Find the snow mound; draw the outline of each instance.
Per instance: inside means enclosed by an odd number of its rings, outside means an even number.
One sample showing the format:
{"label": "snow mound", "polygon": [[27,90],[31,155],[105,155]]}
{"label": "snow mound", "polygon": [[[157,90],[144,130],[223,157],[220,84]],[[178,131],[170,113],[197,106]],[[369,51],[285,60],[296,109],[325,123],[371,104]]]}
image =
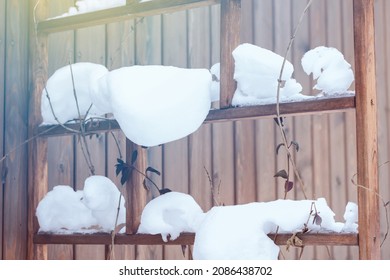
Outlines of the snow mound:
{"label": "snow mound", "polygon": [[86,207],[81,201],[83,195],[81,191],[76,192],[69,186],[60,185],[55,187],[40,201],[36,210],[36,214],[40,227],[40,231],[51,231],[56,232],[65,230],[74,231],[83,229],[87,229],[98,223],[92,215],[91,210]]}
{"label": "snow mound", "polygon": [[354,80],[354,75],[350,65],[344,58],[343,54],[335,48],[329,47],[319,46],[305,53],[305,54],[302,58],[301,63],[304,70],[308,75],[313,74],[313,79],[317,80],[317,84],[312,88],[319,90],[328,95],[346,92],[349,88]]}
{"label": "snow mound", "polygon": [[[98,79],[103,76],[108,72],[108,69],[102,65],[90,63],[77,63],[65,66],[57,70],[48,80],[46,86],[42,91],[41,104],[41,112],[44,124],[58,124],[56,117],[61,124],[75,119],[79,119],[79,115],[77,105],[79,106],[81,116],[84,117],[88,112],[90,116],[101,115],[104,113],[92,105],[91,96],[91,89]],[[77,98],[77,104],[74,94],[74,87],[75,89]],[[72,72],[73,74],[73,81],[72,78]],[[47,96],[49,96],[50,102]],[[54,112],[53,116],[52,108]]]}
{"label": "snow mound", "polygon": [[106,76],[106,82],[110,100],[113,114],[127,138],[138,145],[147,146],[155,146],[182,138],[196,131],[204,121],[210,109],[211,102],[210,97],[211,75],[207,69],[185,69],[169,66],[157,66],[139,66],[125,67],[109,72]]}
{"label": "snow mound", "polygon": [[[283,61],[283,57],[269,50],[250,44],[245,43],[238,46],[232,53],[235,61],[235,67],[234,78],[237,82],[237,88],[233,98],[232,104],[235,106],[242,106],[247,105],[262,104],[264,100],[276,102],[276,98],[278,85],[278,81]],[[305,98],[301,93],[302,87],[292,76],[294,69],[293,65],[286,60],[281,78],[285,85],[281,88],[280,95],[280,100],[289,100],[295,98]]]}
{"label": "snow mound", "polygon": [[357,232],[358,224],[357,225],[358,219],[358,206],[357,204],[352,202],[348,202],[346,206],[345,212],[344,215],[345,223],[343,229],[344,232]]}
{"label": "snow mound", "polygon": [[81,1],[76,1],[75,6],[73,6],[69,8],[67,13],[61,14],[63,15],[56,17],[58,18],[76,15],[79,14],[91,12],[115,7],[122,6],[126,4],[126,0],[79,0]]}
{"label": "snow mound", "polygon": [[202,209],[200,207],[190,195],[177,192],[169,192],[159,196],[150,201],[145,207],[141,216],[141,222],[137,233],[142,234],[161,234],[163,240],[167,242],[169,235],[171,240],[175,240],[179,236],[181,232],[196,232],[204,216]]}
{"label": "snow mound", "polygon": [[97,221],[99,226],[105,231],[109,231],[114,230],[119,202],[119,198],[121,200],[118,221],[117,225],[125,223],[125,202],[124,198],[120,193],[116,186],[109,178],[102,176],[91,176],[85,180],[83,192],[83,202],[91,211],[92,215]]}
{"label": "snow mound", "polygon": [[[269,202],[253,203],[242,205],[214,207],[207,213],[202,223],[196,232],[193,255],[194,259],[277,259],[279,252],[279,248],[267,235],[268,233],[275,232],[278,226],[280,232],[295,232],[303,229],[305,224],[307,224],[308,229],[313,231],[328,230],[340,232],[343,226],[343,223],[336,223],[334,219],[334,213],[328,206],[324,197],[317,200],[304,200],[300,201],[288,200],[278,200]],[[317,218],[314,222],[315,208],[322,221]]]}
{"label": "snow mound", "polygon": [[[63,233],[82,232],[86,233],[100,231],[111,232],[114,228],[116,219],[120,193],[113,182],[109,179],[103,176],[91,176],[85,180],[84,190],[75,192],[70,186],[57,186],[51,191],[46,194],[44,198],[40,201],[36,210],[36,214],[40,227],[39,231],[58,232]],[[125,222],[125,212],[124,199],[122,195],[118,221],[118,225]]]}

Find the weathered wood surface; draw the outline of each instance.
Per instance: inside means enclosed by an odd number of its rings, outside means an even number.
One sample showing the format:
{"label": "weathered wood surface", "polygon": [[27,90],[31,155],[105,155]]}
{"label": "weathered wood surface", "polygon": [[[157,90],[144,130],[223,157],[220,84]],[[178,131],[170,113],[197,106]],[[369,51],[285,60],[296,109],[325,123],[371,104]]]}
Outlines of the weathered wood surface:
{"label": "weathered wood surface", "polygon": [[[332,207],[337,203],[337,196],[341,195],[353,202],[356,198],[356,187],[349,181],[356,172],[354,117],[353,109],[344,113],[338,113],[334,116],[326,115],[302,116],[287,119],[289,135],[300,143],[300,151],[295,155],[309,194],[316,197],[325,196]],[[298,64],[301,53],[312,47],[330,44],[342,50],[349,63],[353,64],[353,47],[351,37],[352,0],[344,1],[314,1],[313,5],[305,19],[292,50],[291,61]],[[236,153],[234,139],[238,139],[232,122],[211,123],[211,157],[206,156],[209,148],[197,142],[208,141],[208,129],[204,127],[187,140],[188,148],[182,146],[176,150],[176,143],[171,143],[170,151],[177,150],[191,158],[191,167],[200,166],[201,162],[210,167],[215,185],[222,179],[220,200],[228,204],[234,204],[234,171]],[[106,27],[108,36],[117,32],[120,36],[113,35],[106,45],[117,45],[106,48],[106,65],[111,69],[134,64],[159,64],[163,63],[161,38],[164,37],[161,26],[165,19],[159,16],[145,18],[134,25],[135,42],[131,36],[131,23],[119,24]],[[253,26],[253,34],[244,39],[284,54],[286,39],[281,34],[289,34],[306,1],[302,0],[276,1],[272,0],[254,1],[248,0],[243,7],[244,20],[241,28],[248,28],[248,24]],[[247,141],[254,143],[256,156],[250,157],[250,161],[256,166],[256,179],[247,179],[255,182],[256,199],[266,201],[281,197],[282,192],[272,175],[282,165],[284,160],[281,156],[275,157],[275,147],[280,141],[272,118],[255,120],[254,133],[248,132],[256,138]],[[379,152],[380,163],[387,161],[389,157],[388,142],[389,144],[388,114],[389,68],[390,42],[388,13],[390,5],[386,0],[375,1],[376,38],[378,70],[378,112],[380,117]],[[176,170],[155,180],[161,180],[161,184],[175,180],[184,184],[181,190],[188,190],[198,198],[203,190],[195,188],[195,174],[202,174],[202,170],[197,170],[192,174],[187,163],[182,166],[178,164],[168,168],[167,152],[165,148],[159,147],[148,150],[149,158],[160,171],[167,169]],[[203,67],[208,67],[219,60],[220,5],[215,5],[209,8],[202,8],[210,11],[211,47],[203,47],[206,57],[210,51],[210,64]],[[71,142],[65,146],[72,154],[67,157],[58,150],[61,145],[49,144],[49,155],[54,160],[59,159],[52,169],[64,167],[63,178],[73,171],[73,136],[48,139],[54,142],[61,140]],[[130,248],[118,254],[118,258],[162,259],[164,252],[163,246],[147,245],[138,246],[130,245],[117,245],[117,248]],[[57,46],[61,44],[67,45],[50,54],[49,65],[52,73],[61,59],[65,62],[69,56],[67,50],[74,52],[72,40],[65,36],[74,32],[49,35],[49,45],[58,40]],[[390,165],[386,164],[380,168],[381,195],[388,201]],[[323,246],[304,249],[303,259],[319,259],[329,258],[327,251]],[[350,247],[346,249],[331,249],[333,259],[357,258],[357,247]],[[312,87],[311,78],[304,75],[297,64],[294,75],[306,90]],[[184,16],[186,27],[192,32],[196,32],[191,24],[202,13],[194,10]],[[115,160],[115,148],[108,143],[111,156],[106,164],[107,174],[115,180],[112,165]],[[191,47],[192,43],[179,50],[187,52],[185,65],[193,64],[196,49]],[[1,29],[5,30],[4,19],[10,29],[16,19],[7,16],[0,19],[0,54],[1,52]],[[343,29],[333,33],[336,38],[330,38],[325,29],[333,25],[340,21]],[[62,258],[59,245],[50,245],[49,258]],[[389,244],[387,240],[382,248],[382,258],[389,259]],[[346,160],[339,164],[340,170],[330,164],[336,164],[341,152],[346,155]],[[200,200],[203,210],[208,210],[210,198],[204,197]],[[187,33],[185,41],[192,42],[201,35]],[[178,39],[165,43],[163,47],[168,50]],[[193,156],[200,145],[203,150],[199,158]],[[301,194],[298,190],[288,196],[294,198],[301,198]],[[23,6],[8,5],[9,10],[27,8]],[[54,180],[55,173],[49,172],[50,182],[57,184]],[[11,206],[9,203],[5,204],[3,199],[4,211],[8,212]],[[2,43],[11,50],[10,46],[12,41],[8,39]],[[19,250],[16,254],[20,258],[25,258],[23,250]],[[177,21],[172,21],[169,26],[183,26]],[[169,178],[183,172],[184,178]],[[2,237],[3,252],[5,247],[7,236]],[[69,176],[70,185],[75,181],[74,174]],[[355,106],[354,97],[349,102],[351,109]],[[347,182],[346,186],[338,185],[339,180]],[[336,210],[340,212],[343,205],[336,205]],[[335,219],[343,221],[339,212]],[[287,7],[292,7],[292,12],[286,12]],[[0,67],[5,63],[0,56]],[[182,258],[180,248],[176,255]],[[172,256],[176,253],[165,253],[166,256]],[[54,16],[66,11],[65,9],[53,15]],[[50,1],[49,9],[53,5],[54,1]],[[298,254],[294,254],[285,258],[292,258]],[[208,24],[206,19],[202,29]],[[135,58],[130,58],[133,50]],[[384,220],[383,210],[380,219]],[[343,39],[339,38],[340,34],[344,34]],[[345,195],[343,188],[348,188]],[[135,45],[132,50],[131,42]]]}
{"label": "weathered wood surface", "polygon": [[[40,244],[111,244],[111,235],[106,233],[86,234],[80,234],[64,235],[39,233],[35,235],[34,238],[35,243]],[[165,245],[193,245],[196,236],[192,233],[182,233],[178,238],[172,241],[164,242],[160,235],[138,234],[129,235],[125,234],[117,234],[115,238],[115,243],[119,245],[122,244]],[[342,246],[349,245],[347,246],[358,245],[358,235],[356,234],[319,233],[307,233],[305,234],[297,234],[297,237],[301,239],[304,245],[326,245],[333,246],[335,245]],[[269,234],[268,236],[275,241],[276,245],[286,245],[288,239],[292,237],[292,234],[287,233],[285,234]]]}
{"label": "weathered wood surface", "polygon": [[[28,236],[27,259],[48,259],[48,249],[46,245],[33,245],[33,235],[39,228],[38,222],[34,214],[37,206],[39,202],[44,196],[48,190],[48,182],[47,139],[37,138],[29,142],[29,154],[28,161],[29,165],[28,174],[28,212],[32,214],[28,214]],[[30,40],[30,54],[34,58],[30,66],[30,78],[33,82],[29,108],[29,138],[33,137],[37,131],[37,125],[42,121],[39,109],[40,101],[40,93],[43,87],[43,83],[47,78],[48,63],[47,40],[46,36],[38,36],[30,30],[33,36]],[[47,13],[43,10],[38,12]]]}
{"label": "weathered wood surface", "polygon": [[[390,121],[389,103],[390,101],[389,94],[383,94],[389,92],[390,88],[389,78],[390,70],[390,37],[388,33],[390,29],[390,21],[388,14],[390,11],[390,2],[383,0],[375,2],[375,28],[376,32],[375,41],[377,58],[376,63],[377,90],[378,98],[377,102],[378,106],[378,154],[379,168],[378,172],[379,178],[379,190],[382,197],[387,201],[390,196],[390,190],[389,186],[390,178],[390,167],[388,163],[390,150],[390,127],[389,129]],[[385,256],[390,250],[390,242],[384,242],[381,248],[382,256]],[[381,229],[385,228],[386,215],[385,211],[380,210]],[[381,243],[384,238],[383,229],[381,232]]]}
{"label": "weathered wood surface", "polygon": [[[5,26],[6,28],[5,5],[5,1],[1,1],[0,4],[0,84],[4,86],[5,79],[5,66],[4,68],[5,62],[5,47],[6,49],[5,43],[6,33]],[[2,179],[0,194],[0,252],[2,252],[3,243],[3,233],[2,229],[3,225],[3,215],[4,217],[3,210],[3,181]],[[0,88],[0,108],[4,108],[5,94],[4,87]],[[3,137],[0,137],[0,154],[2,158],[5,152],[4,147]],[[5,132],[4,121],[4,116],[2,113],[0,116],[0,131]],[[0,165],[1,174],[3,179],[6,164],[1,160]],[[2,258],[2,253],[0,255],[0,261]]]}
{"label": "weathered wood surface", "polygon": [[28,9],[19,1],[11,1],[7,1],[5,10],[7,23],[6,27],[5,76],[4,86],[5,96],[5,105],[3,110],[4,118],[4,152],[10,156],[3,162],[8,169],[7,175],[4,179],[3,190],[3,205],[4,209],[3,216],[3,246],[2,250],[4,259],[23,259],[27,257],[27,214],[28,210],[27,181],[28,167],[27,146],[25,145],[14,151],[15,148],[26,140],[28,136],[28,76],[29,72],[28,65],[28,49],[29,45],[28,38],[29,29],[28,22]]}
{"label": "weathered wood surface", "polygon": [[[280,111],[282,116],[317,114],[319,114],[342,111],[352,109],[355,107],[355,100],[354,96],[348,96],[344,97],[333,97],[319,98],[315,100],[301,101],[290,103],[280,103]],[[273,118],[276,114],[276,104],[267,104],[265,105],[260,105],[241,107],[235,107],[224,109],[211,109],[205,120],[205,124],[209,123],[235,121],[250,119],[267,118]],[[85,129],[86,133],[90,134],[120,129],[119,124],[114,120],[101,120],[91,123],[87,122]],[[58,125],[45,125],[39,127],[39,133],[43,136],[58,136],[68,134],[74,134],[75,132]],[[80,126],[77,122],[72,124],[66,124],[66,127],[78,131]]]}
{"label": "weathered wood surface", "polygon": [[365,1],[361,0],[354,0],[353,4],[354,14],[355,64],[356,90],[357,94],[356,101],[357,147],[357,176],[359,212],[359,230],[360,234],[359,245],[359,254],[361,259],[380,259],[380,243],[379,203],[378,166],[377,119],[376,73],[375,64],[374,24],[374,1],[370,0]]}
{"label": "weathered wood surface", "polygon": [[224,108],[231,107],[232,100],[236,87],[236,83],[233,78],[234,74],[234,59],[231,52],[240,44],[241,18],[241,0],[222,0],[221,5],[221,11],[220,18],[221,16],[220,51],[221,51],[220,56],[220,108]]}
{"label": "weathered wood surface", "polygon": [[[49,168],[48,169],[48,190],[51,190],[54,186],[63,184],[74,187],[74,172],[75,168],[74,163],[74,136],[68,136],[66,137],[55,137],[52,139],[48,139],[48,148],[47,159]],[[48,65],[48,76],[52,75],[57,69],[74,62],[73,53],[74,55],[74,34],[73,30],[68,32],[61,32],[48,36],[48,54],[49,58]],[[73,245],[48,245],[48,259],[73,259],[74,247]],[[47,14],[52,15],[57,14],[66,9],[72,4],[72,1],[57,1],[48,6]]]}
{"label": "weathered wood surface", "polygon": [[155,0],[142,3],[133,2],[125,6],[114,8],[88,13],[61,18],[47,20],[38,23],[38,30],[41,32],[56,32],[68,30],[88,27],[96,25],[105,24],[142,17],[152,16],[167,13],[172,13],[182,11],[188,9],[192,9],[217,4],[221,1],[219,0]]}

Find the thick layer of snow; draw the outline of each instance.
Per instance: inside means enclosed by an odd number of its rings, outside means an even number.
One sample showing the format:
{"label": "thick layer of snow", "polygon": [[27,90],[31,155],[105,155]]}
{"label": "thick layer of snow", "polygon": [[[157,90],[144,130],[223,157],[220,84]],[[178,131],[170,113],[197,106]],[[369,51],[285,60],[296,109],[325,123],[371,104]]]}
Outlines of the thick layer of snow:
{"label": "thick layer of snow", "polygon": [[[216,207],[212,208],[207,214],[196,233],[193,254],[194,259],[277,259],[279,252],[279,247],[274,244],[272,240],[268,238],[267,233],[275,232],[278,226],[278,232],[295,232],[303,229],[306,223],[309,230],[313,231],[328,230],[341,233],[344,223],[335,223],[333,211],[328,206],[325,199],[320,198],[316,201],[304,200],[300,201],[288,200],[280,200],[263,203],[252,203],[243,205]],[[321,225],[317,225],[314,221],[314,211],[313,202],[322,220]]]}
{"label": "thick layer of snow", "polygon": [[211,102],[210,97],[211,75],[207,69],[186,69],[169,66],[134,66],[130,67],[124,67],[110,72],[98,82],[108,86],[102,89],[107,89],[108,93],[98,93],[100,100],[106,98],[105,104],[111,104],[112,113],[126,136],[134,143],[145,146],[155,146],[182,138],[196,131],[204,121],[210,109]]}
{"label": "thick layer of snow", "polygon": [[36,210],[36,216],[37,216],[41,231],[49,231],[58,232],[66,230],[73,231],[77,231],[83,229],[87,229],[98,223],[92,215],[91,210],[86,207],[81,201],[83,194],[81,190],[76,192],[69,186],[60,185],[53,188],[53,190],[47,193],[45,197],[40,202]]}
{"label": "thick layer of snow", "polygon": [[343,229],[344,232],[356,232],[358,227],[357,223],[358,221],[358,206],[357,204],[352,202],[348,202],[346,206],[346,209],[344,215],[345,223]]}
{"label": "thick layer of snow", "polygon": [[91,211],[93,216],[97,221],[99,226],[105,231],[110,231],[114,229],[117,215],[117,211],[120,198],[120,210],[117,225],[125,223],[125,202],[124,198],[120,193],[116,186],[109,178],[102,176],[91,176],[85,180],[83,192],[83,202]]}
{"label": "thick layer of snow", "polygon": [[308,75],[313,74],[313,79],[317,79],[317,83],[313,88],[321,91],[327,95],[346,92],[349,88],[354,80],[354,75],[350,65],[344,58],[343,54],[335,48],[320,46],[309,51],[303,56],[301,61],[303,69]]}
{"label": "thick layer of snow", "polygon": [[148,203],[144,209],[141,216],[141,223],[138,230],[138,233],[161,234],[163,240],[166,242],[169,236],[172,241],[179,236],[181,232],[196,232],[204,217],[204,213],[200,207],[190,195],[177,192],[169,192],[155,198]]}
{"label": "thick layer of snow", "polygon": [[67,13],[62,14],[62,15],[57,17],[57,18],[70,16],[78,14],[86,13],[115,7],[122,6],[126,4],[126,0],[80,0],[75,3],[75,6],[73,6],[69,8]]}
{"label": "thick layer of snow", "polygon": [[[40,227],[40,231],[44,231],[65,233],[80,232],[103,231],[111,232],[114,229],[120,193],[112,181],[104,176],[91,176],[85,180],[84,190],[75,192],[70,186],[56,186],[40,201],[36,210],[36,214]],[[124,199],[122,195],[118,225],[125,222],[125,212]]]}
{"label": "thick layer of snow", "polygon": [[[43,119],[43,123],[48,124],[58,124],[56,117],[60,123],[64,123],[75,119],[79,119],[79,114],[74,93],[74,89],[75,89],[81,116],[85,116],[88,111],[90,115],[100,115],[105,112],[100,111],[94,106],[91,107],[92,103],[90,95],[92,87],[100,77],[104,76],[108,72],[107,68],[102,65],[83,62],[65,66],[57,70],[48,80],[45,87],[42,92],[41,101],[41,112]],[[51,100],[47,99],[47,94]]]}
{"label": "thick layer of snow", "polygon": [[[232,103],[235,106],[251,105],[255,104],[264,103],[264,101],[276,100],[278,81],[283,61],[283,57],[269,50],[250,44],[245,43],[238,46],[232,53],[235,61],[235,67],[234,78],[237,82],[237,89],[234,95]],[[292,76],[294,69],[293,65],[287,60],[281,78],[285,85],[281,88],[280,95],[280,100],[291,100],[295,98],[305,98],[301,93],[302,87]]]}

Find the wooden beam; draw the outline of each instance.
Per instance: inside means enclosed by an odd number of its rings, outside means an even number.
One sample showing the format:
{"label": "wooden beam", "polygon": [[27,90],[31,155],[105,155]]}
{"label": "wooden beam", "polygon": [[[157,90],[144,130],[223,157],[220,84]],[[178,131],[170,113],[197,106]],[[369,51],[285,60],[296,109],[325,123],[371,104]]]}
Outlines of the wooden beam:
{"label": "wooden beam", "polygon": [[[292,115],[315,114],[319,114],[338,111],[343,111],[355,108],[355,98],[352,94],[348,96],[340,97],[329,97],[316,99],[314,100],[280,104],[281,115],[286,116]],[[211,110],[206,118],[205,123],[219,122],[223,122],[235,120],[254,119],[275,117],[276,113],[276,108],[275,104],[251,106]],[[58,125],[46,125],[40,126],[38,132],[40,136],[45,137],[65,135],[70,135],[75,133],[72,130],[79,130],[80,126],[78,123],[66,124],[71,130],[67,130],[63,127]],[[105,132],[112,130],[116,130],[120,129],[119,125],[116,120],[106,120],[102,121],[96,121],[89,123],[84,127],[87,134],[91,134]]]}
{"label": "wooden beam", "polygon": [[241,0],[221,0],[221,20],[220,43],[220,108],[227,108],[231,107],[233,96],[236,89],[236,83],[233,78],[234,74],[234,60],[232,54],[233,50],[240,44],[240,32],[241,10]]}
{"label": "wooden beam", "polygon": [[[35,138],[28,144],[28,216],[27,259],[47,259],[48,255],[47,246],[34,244],[33,239],[34,234],[38,232],[39,226],[35,214],[36,208],[39,202],[48,191],[48,175],[47,152],[47,139],[41,138]],[[30,17],[30,52],[29,54],[32,59],[30,66],[30,79],[32,86],[29,107],[29,120],[28,135],[31,140],[37,134],[39,125],[42,121],[40,110],[40,102],[42,90],[48,75],[48,61],[47,36],[35,33],[33,19]],[[47,0],[30,0],[30,15],[34,14],[40,17],[47,16],[47,9],[48,5]],[[33,10],[37,2],[41,3]]]}
{"label": "wooden beam", "polygon": [[359,251],[360,259],[380,259],[380,231],[378,172],[377,121],[376,75],[375,68],[374,0],[353,0],[354,27],[355,69],[356,105],[357,158],[357,181],[358,187],[359,223]]}
{"label": "wooden beam", "polygon": [[126,184],[126,192],[125,196],[126,204],[126,234],[134,234],[137,232],[140,222],[142,212],[147,202],[147,191],[144,189],[143,184],[144,177],[137,171],[145,172],[147,165],[147,154],[146,150],[126,139],[126,161],[129,165],[133,160],[134,151],[138,155],[134,165],[136,169],[131,169],[130,173],[130,177]]}
{"label": "wooden beam", "polygon": [[176,12],[211,5],[219,4],[220,0],[155,0],[141,3],[137,1],[133,1],[124,6],[107,9],[98,11],[70,16],[51,19],[39,22],[37,27],[39,32],[50,33],[69,30],[82,28],[132,19],[139,17],[144,17]]}
{"label": "wooden beam", "polygon": [[[111,235],[107,233],[85,234],[59,234],[39,233],[34,236],[34,242],[37,244],[102,244],[111,245]],[[115,238],[115,244],[122,245],[128,244],[129,245],[194,245],[195,234],[191,233],[182,233],[176,240],[165,242],[162,239],[160,235],[138,234],[133,234],[129,235],[123,234],[117,234]],[[353,246],[358,245],[358,234],[322,233],[307,233],[297,235],[303,242],[304,245],[318,245],[341,246]],[[276,238],[274,233],[267,235],[278,245],[286,245],[288,239],[292,236],[291,232],[286,234],[277,234]]]}

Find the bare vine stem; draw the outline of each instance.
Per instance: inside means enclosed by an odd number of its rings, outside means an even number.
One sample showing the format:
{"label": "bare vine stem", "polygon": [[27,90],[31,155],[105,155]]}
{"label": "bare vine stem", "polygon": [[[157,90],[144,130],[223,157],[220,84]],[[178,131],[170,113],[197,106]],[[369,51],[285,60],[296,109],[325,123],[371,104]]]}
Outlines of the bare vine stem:
{"label": "bare vine stem", "polygon": [[[91,175],[95,175],[95,168],[92,161],[90,152],[88,144],[86,140],[86,136],[85,132],[84,121],[80,121],[83,119],[81,115],[79,104],[76,91],[74,77],[71,63],[69,61],[69,64],[71,75],[72,84],[73,88],[73,92],[75,100],[79,118],[80,122],[80,134],[78,134],[78,137],[81,144],[80,146],[83,153],[84,157],[85,158],[90,171]],[[88,111],[84,117],[86,117],[92,105],[91,105],[88,110]]]}
{"label": "bare vine stem", "polygon": [[286,61],[287,61],[287,57],[290,51],[292,44],[294,41],[297,33],[302,23],[304,17],[311,5],[314,0],[309,0],[306,6],[301,15],[298,23],[294,30],[293,35],[290,40],[284,56],[278,80],[277,94],[277,98],[276,109],[278,126],[280,130],[280,132],[288,158],[292,166],[297,179],[298,180],[303,194],[305,199],[308,199],[304,189],[304,184],[302,179],[299,173],[298,169],[290,151],[287,139],[285,133],[283,125],[281,122],[280,105],[280,93],[282,82],[282,77]]}

